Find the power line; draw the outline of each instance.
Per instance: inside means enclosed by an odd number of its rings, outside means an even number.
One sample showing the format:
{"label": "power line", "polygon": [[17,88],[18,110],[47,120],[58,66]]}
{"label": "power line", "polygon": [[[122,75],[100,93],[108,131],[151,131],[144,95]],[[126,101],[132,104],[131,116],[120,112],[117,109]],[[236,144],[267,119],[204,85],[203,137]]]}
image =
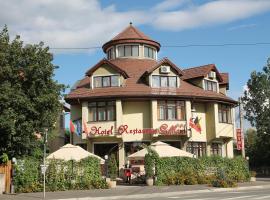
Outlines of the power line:
{"label": "power line", "polygon": [[[162,45],[163,48],[180,48],[197,47],[217,47],[234,46],[253,46],[266,45],[270,45],[270,42],[258,42],[256,43],[232,43],[214,44],[196,44],[178,45]],[[85,50],[98,49],[103,48],[100,46],[92,46],[88,47],[52,47],[49,49],[60,50]]]}

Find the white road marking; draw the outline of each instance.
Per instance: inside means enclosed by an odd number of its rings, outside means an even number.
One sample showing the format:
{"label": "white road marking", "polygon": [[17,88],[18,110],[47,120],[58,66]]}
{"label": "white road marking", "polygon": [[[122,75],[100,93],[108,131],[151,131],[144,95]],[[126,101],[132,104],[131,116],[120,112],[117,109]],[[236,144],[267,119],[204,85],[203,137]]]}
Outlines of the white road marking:
{"label": "white road marking", "polygon": [[223,198],[219,200],[228,200],[241,199],[253,197],[257,196],[259,195],[250,195],[248,196],[241,196],[237,197]]}
{"label": "white road marking", "polygon": [[255,198],[253,198],[257,200],[264,199],[270,199],[270,195],[266,195],[268,196],[263,196]]}

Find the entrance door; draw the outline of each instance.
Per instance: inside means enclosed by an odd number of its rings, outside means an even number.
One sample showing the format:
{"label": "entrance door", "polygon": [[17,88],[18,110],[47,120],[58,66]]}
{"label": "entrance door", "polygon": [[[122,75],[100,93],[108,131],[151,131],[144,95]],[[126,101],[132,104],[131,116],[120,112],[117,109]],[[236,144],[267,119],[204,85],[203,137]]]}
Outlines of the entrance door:
{"label": "entrance door", "polygon": [[97,143],[95,144],[94,142],[94,154],[98,155],[99,156],[104,159],[105,154],[106,155],[110,156],[111,154],[115,154],[116,159],[118,160],[118,143]]}

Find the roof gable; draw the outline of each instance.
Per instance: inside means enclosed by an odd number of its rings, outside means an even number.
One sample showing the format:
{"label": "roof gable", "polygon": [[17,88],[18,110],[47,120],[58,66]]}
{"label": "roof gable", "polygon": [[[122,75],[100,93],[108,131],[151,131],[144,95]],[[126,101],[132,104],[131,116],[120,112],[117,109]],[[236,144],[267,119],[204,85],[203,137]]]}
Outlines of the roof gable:
{"label": "roof gable", "polygon": [[86,74],[87,76],[91,76],[97,69],[105,64],[106,64],[110,67],[111,67],[118,72],[125,78],[128,78],[129,77],[127,73],[123,70],[106,59],[105,58],[103,59],[94,66],[87,71]]}
{"label": "roof gable", "polygon": [[216,76],[219,82],[222,82],[223,80],[221,75],[215,65],[216,64],[210,64],[206,65],[195,67],[190,68],[186,69],[183,70],[184,73],[183,80],[194,79],[194,78],[205,77],[209,74],[210,71],[214,71],[216,72]]}
{"label": "roof gable", "polygon": [[155,65],[153,67],[146,71],[145,75],[149,75],[150,74],[155,70],[161,66],[164,65],[168,65],[174,69],[177,73],[180,76],[184,75],[183,74],[182,70],[179,68],[167,58],[166,57],[161,60]]}

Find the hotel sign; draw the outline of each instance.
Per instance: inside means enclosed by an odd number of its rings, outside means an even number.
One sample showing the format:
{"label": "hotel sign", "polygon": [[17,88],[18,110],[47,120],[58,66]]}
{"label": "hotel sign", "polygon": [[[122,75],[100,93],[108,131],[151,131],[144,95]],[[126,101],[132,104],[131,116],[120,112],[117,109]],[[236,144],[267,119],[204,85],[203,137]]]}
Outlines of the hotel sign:
{"label": "hotel sign", "polygon": [[104,129],[100,126],[99,127],[95,126],[92,126],[90,129],[90,135],[113,135],[115,131],[116,133],[116,134],[120,135],[127,134],[131,135],[142,134],[152,134],[171,135],[180,135],[182,136],[187,135],[186,124],[179,124],[173,125],[163,124],[158,128],[142,128],[144,129],[138,128],[131,128],[127,125],[120,125],[116,130],[113,125],[110,128]]}
{"label": "hotel sign", "polygon": [[241,129],[236,129],[237,137],[237,150],[242,150],[242,133]]}

